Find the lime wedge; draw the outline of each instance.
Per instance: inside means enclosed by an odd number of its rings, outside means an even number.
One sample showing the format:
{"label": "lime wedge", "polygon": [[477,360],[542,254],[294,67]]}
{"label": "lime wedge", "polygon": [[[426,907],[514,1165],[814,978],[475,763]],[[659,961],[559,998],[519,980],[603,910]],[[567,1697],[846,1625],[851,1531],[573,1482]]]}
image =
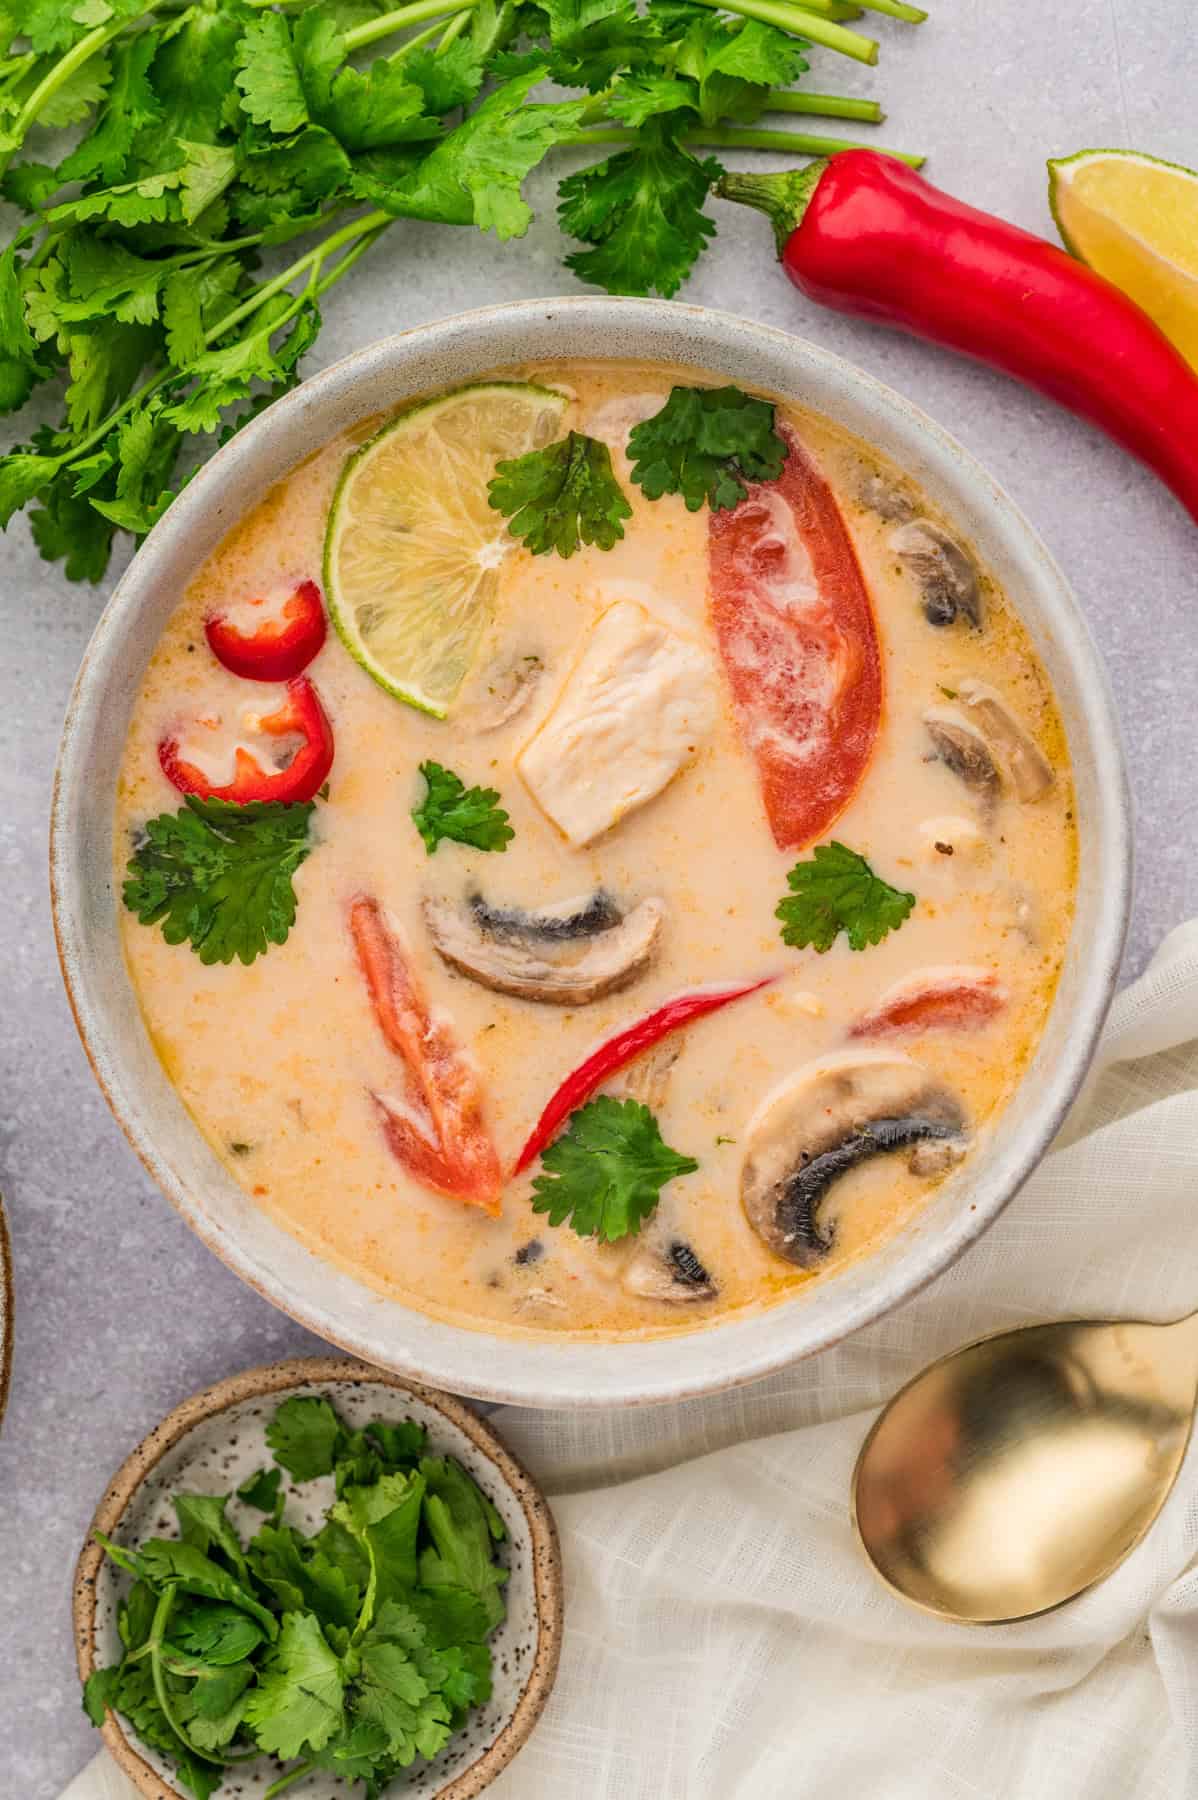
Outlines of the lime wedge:
{"label": "lime wedge", "polygon": [[333,499],[325,543],[325,585],[331,619],[346,648],[379,684],[398,698],[437,717],[446,716],[474,660],[493,611],[500,564],[512,545],[502,515],[489,506],[486,489],[498,462],[546,445],[556,436],[569,402],[566,396],[536,385],[498,382],[462,388],[415,407],[385,427],[347,461]]}
{"label": "lime wedge", "polygon": [[1150,314],[1190,362],[1198,368],[1198,172],[1129,150],[1093,149],[1049,162],[1050,205],[1067,249],[1120,288]]}

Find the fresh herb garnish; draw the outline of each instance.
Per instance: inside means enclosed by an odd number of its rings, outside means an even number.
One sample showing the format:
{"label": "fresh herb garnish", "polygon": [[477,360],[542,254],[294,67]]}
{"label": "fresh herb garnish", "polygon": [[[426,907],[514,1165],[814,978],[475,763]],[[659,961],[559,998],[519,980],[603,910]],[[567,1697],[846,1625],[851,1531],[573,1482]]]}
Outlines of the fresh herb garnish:
{"label": "fresh herb garnish", "polygon": [[160,924],[168,944],[190,943],[203,963],[251,962],[271,945],[285,942],[296,917],[295,872],[310,852],[309,828],[313,803],[257,802],[241,805],[219,799],[188,796],[184,808],[148,820],[143,838],[129,861],[123,891],[124,904],[146,925]]}
{"label": "fresh herb garnish", "polygon": [[419,764],[419,771],[426,781],[426,793],[419,806],[412,810],[412,816],[429,854],[433,854],[442,840],[456,841],[484,851],[504,851],[515,834],[506,812],[498,804],[500,796],[497,790],[475,786],[468,789],[455,773],[432,761]]}
{"label": "fresh herb garnish", "polygon": [[595,1236],[609,1243],[638,1230],[656,1209],[662,1187],[672,1179],[698,1170],[699,1162],[666,1146],[652,1111],[634,1100],[602,1095],[572,1113],[566,1131],[542,1152],[542,1173],[533,1181],[533,1212],[547,1215],[553,1227],[568,1222],[579,1236]]}
{"label": "fresh herb garnish", "polygon": [[633,466],[632,478],[652,501],[668,494],[681,494],[688,511],[697,511],[706,501],[713,510],[735,507],[747,494],[746,482],[773,480],[780,475],[787,456],[787,446],[775,429],[775,406],[732,386],[717,388],[675,387],[660,412],[632,428],[628,449]]}
{"label": "fresh herb garnish", "polygon": [[572,430],[565,438],[524,456],[499,463],[487,490],[491,506],[508,517],[508,530],[536,556],[554,551],[566,560],[584,544],[593,544],[606,552],[624,537],[622,521],[631,516],[631,508],[613,472],[607,444]]}
{"label": "fresh herb garnish", "polygon": [[[506,1532],[498,1513],[462,1467],[452,1459],[428,1456],[424,1430],[411,1421],[376,1421],[352,1431],[322,1397],[297,1396],[280,1405],[266,1435],[280,1462],[299,1481],[334,1475],[338,1494],[321,1529],[310,1537],[276,1516],[244,1547],[225,1512],[231,1496],[179,1495],[175,1511],[195,1541],[152,1540],[133,1552],[100,1542],[136,1580],[117,1613],[124,1655],[116,1665],[93,1672],[83,1691],[84,1710],[98,1726],[110,1707],[122,1714],[141,1741],[162,1753],[194,1800],[210,1800],[235,1762],[260,1751],[291,1763],[276,1788],[320,1768],[377,1797],[418,1758],[432,1760],[491,1691],[490,1633],[503,1618],[506,1569],[494,1558]],[[278,1509],[279,1466],[244,1483],[237,1497],[261,1510]]]}
{"label": "fresh herb garnish", "polygon": [[782,941],[795,948],[811,946],[819,953],[827,951],[843,930],[853,951],[877,944],[905,922],[916,902],[916,895],[895,888],[876,875],[865,858],[836,841],[816,847],[811,860],[797,863],[786,876],[792,893],[779,903],[775,915],[782,923]]}

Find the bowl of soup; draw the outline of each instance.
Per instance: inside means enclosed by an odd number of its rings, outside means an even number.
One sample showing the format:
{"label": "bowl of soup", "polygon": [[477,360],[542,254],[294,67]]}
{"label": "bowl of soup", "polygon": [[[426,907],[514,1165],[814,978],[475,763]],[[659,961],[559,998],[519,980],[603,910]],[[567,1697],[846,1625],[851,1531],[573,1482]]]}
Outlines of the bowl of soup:
{"label": "bowl of soup", "polygon": [[307,381],[215,453],[140,549],[98,624],[69,708],[53,805],[52,891],[64,976],[93,1069],[133,1147],[187,1221],[241,1277],[324,1337],[388,1369],[480,1397],[542,1405],[648,1402],[726,1388],[827,1346],[903,1301],[951,1262],[995,1217],[1041,1157],[1084,1076],[1115,982],[1130,901],[1129,821],[1119,735],[1104,674],[1069,586],[1024,518],[966,452],[907,401],[812,344],[717,312],[645,301],[584,299],[501,305],[379,342]]}

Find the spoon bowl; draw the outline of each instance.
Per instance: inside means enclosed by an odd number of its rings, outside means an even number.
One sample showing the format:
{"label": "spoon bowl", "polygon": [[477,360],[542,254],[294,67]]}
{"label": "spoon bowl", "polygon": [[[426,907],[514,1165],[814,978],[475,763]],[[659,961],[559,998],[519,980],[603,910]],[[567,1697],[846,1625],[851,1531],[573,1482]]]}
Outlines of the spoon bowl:
{"label": "spoon bowl", "polygon": [[925,1610],[959,1622],[1002,1623],[1055,1609],[1112,1573],[1149,1530],[1174,1485],[1189,1441],[1198,1393],[1198,1319],[1198,1314],[1174,1323],[1072,1321],[1022,1328],[981,1339],[932,1364],[898,1393],[879,1416],[861,1449],[853,1479],[852,1504],[859,1540],[880,1576],[898,1595]]}

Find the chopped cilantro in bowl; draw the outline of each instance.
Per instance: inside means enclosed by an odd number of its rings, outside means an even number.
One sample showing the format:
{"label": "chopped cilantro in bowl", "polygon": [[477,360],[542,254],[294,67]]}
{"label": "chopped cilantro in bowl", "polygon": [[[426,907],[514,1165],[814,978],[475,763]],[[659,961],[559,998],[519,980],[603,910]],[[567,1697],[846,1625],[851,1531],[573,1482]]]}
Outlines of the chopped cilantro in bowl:
{"label": "chopped cilantro in bowl", "polygon": [[408,1392],[380,1372],[321,1358],[300,1387],[276,1383],[304,1372],[294,1364],[259,1372],[265,1386],[247,1395],[243,1376],[178,1409],[128,1461],[109,1490],[80,1561],[74,1598],[85,1711],[97,1726],[112,1712],[126,1749],[192,1800],[216,1800],[239,1789],[248,1766],[272,1757],[280,1766],[252,1771],[272,1797],[302,1778],[314,1800],[348,1791],[371,1800],[413,1779],[437,1780],[428,1765],[449,1749],[455,1777],[520,1714],[532,1721],[521,1690],[553,1683],[558,1629],[556,1542],[544,1505],[486,1428],[449,1398]]}

